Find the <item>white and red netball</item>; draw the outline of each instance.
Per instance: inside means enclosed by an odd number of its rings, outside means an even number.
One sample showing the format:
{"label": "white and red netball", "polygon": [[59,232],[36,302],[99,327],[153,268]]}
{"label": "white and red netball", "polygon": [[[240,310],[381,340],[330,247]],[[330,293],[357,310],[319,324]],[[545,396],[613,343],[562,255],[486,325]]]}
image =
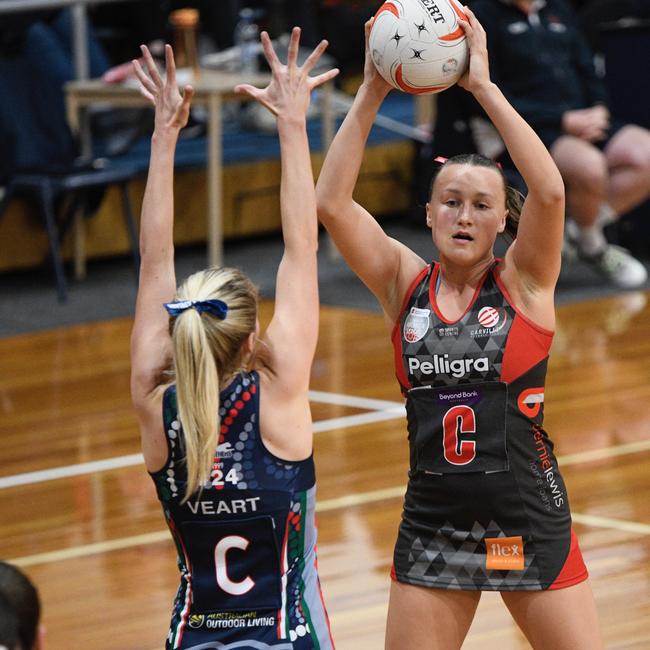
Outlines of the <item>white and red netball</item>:
{"label": "white and red netball", "polygon": [[376,13],[370,36],[369,44],[372,58],[381,76],[395,88],[411,94],[430,94],[443,91],[458,81],[467,68],[469,57],[469,51],[464,31],[458,22],[459,18],[467,20],[462,8],[455,0],[386,0]]}

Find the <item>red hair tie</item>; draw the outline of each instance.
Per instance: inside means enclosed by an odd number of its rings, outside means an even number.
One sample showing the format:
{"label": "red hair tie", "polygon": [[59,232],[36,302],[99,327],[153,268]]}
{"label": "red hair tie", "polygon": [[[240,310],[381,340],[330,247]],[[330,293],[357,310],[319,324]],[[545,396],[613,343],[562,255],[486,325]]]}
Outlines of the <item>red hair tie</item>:
{"label": "red hair tie", "polygon": [[[433,161],[438,163],[442,165],[443,164],[445,164],[448,160],[448,158],[442,156],[438,156],[433,159]],[[502,171],[503,171],[503,169],[501,163],[493,160],[493,161],[498,168]]]}

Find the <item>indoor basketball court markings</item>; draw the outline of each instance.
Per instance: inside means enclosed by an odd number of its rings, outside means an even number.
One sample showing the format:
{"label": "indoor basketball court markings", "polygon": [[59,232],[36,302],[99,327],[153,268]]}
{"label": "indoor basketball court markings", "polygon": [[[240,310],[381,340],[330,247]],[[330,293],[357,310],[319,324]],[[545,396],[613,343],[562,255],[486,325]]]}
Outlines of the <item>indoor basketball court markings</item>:
{"label": "indoor basketball court markings", "polygon": [[[363,413],[322,420],[314,422],[314,431],[321,433],[405,417],[405,406],[400,402],[318,391],[310,391],[310,401],[367,410]],[[163,530],[15,558],[8,561],[23,567],[78,558],[167,541],[171,541],[168,529]],[[130,467],[143,464],[143,458],[141,452],[111,458],[0,477],[0,489],[13,487]],[[345,508],[365,505],[404,497],[405,485],[401,484],[393,487],[351,494],[317,502],[315,511],[322,513]],[[562,467],[642,452],[650,450],[650,439],[561,456],[557,459]],[[650,524],[623,520],[573,512],[572,517],[575,522],[586,526],[613,529],[638,535],[650,535]]]}

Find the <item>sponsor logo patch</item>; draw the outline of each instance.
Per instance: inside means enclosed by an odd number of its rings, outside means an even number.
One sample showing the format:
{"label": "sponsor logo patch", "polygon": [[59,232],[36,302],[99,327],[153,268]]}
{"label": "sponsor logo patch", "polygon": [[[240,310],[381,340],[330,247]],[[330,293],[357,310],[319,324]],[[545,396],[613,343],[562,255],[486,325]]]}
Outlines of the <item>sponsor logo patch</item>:
{"label": "sponsor logo patch", "polygon": [[473,372],[478,372],[485,373],[489,371],[489,357],[449,359],[449,354],[441,355],[434,354],[424,360],[414,357],[408,357],[408,369],[410,374],[420,373],[424,375],[429,375],[434,374],[441,375],[445,374],[457,378],[461,378]]}
{"label": "sponsor logo patch", "polygon": [[535,418],[538,414],[544,401],[544,387],[539,387],[537,388],[528,388],[521,392],[518,398],[518,407],[521,412],[528,417]]}
{"label": "sponsor logo patch", "polygon": [[196,629],[201,628],[205,620],[205,616],[201,614],[192,614],[189,618],[189,624],[190,628]]}
{"label": "sponsor logo patch", "polygon": [[413,307],[404,322],[403,331],[404,339],[409,343],[413,343],[423,339],[429,328],[430,314],[430,310]]}
{"label": "sponsor logo patch", "polygon": [[512,537],[485,538],[486,550],[486,570],[507,570],[522,571],[525,567],[525,561],[523,547],[523,540],[521,536],[516,536]]}
{"label": "sponsor logo patch", "polygon": [[217,458],[231,458],[234,452],[234,448],[232,446],[230,442],[225,442],[218,445],[216,455]]}
{"label": "sponsor logo patch", "polygon": [[470,329],[470,336],[473,338],[480,338],[494,335],[503,329],[507,321],[507,312],[502,308],[498,308],[488,306],[481,308],[477,316],[478,326]]}

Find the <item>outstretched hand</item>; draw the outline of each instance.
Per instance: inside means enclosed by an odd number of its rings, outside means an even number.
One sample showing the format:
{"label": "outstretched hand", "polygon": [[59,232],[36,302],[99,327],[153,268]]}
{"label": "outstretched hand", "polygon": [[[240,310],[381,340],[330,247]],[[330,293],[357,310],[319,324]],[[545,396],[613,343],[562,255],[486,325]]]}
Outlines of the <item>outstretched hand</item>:
{"label": "outstretched hand", "polygon": [[335,68],[314,77],[308,76],[329,44],[323,39],[301,66],[297,65],[300,35],[300,28],[294,27],[292,31],[288,51],[287,65],[282,64],[278,58],[267,32],[262,32],[260,38],[266,59],[271,69],[272,79],[266,88],[260,89],[248,84],[241,84],[235,87],[235,92],[242,94],[247,94],[264,106],[278,117],[305,117],[310,101],[310,94],[313,89],[334,78],[340,71]]}
{"label": "outstretched hand", "polygon": [[459,19],[459,23],[464,30],[467,38],[470,56],[468,69],[458,81],[458,85],[468,91],[474,93],[490,81],[489,66],[487,46],[487,39],[485,31],[473,12],[466,5],[463,9],[468,19],[467,21]]}
{"label": "outstretched hand", "polygon": [[179,91],[176,79],[176,72],[173,51],[170,45],[165,45],[166,75],[164,81],[161,77],[149,49],[145,45],[141,46],[146,73],[137,59],[132,62],[135,73],[140,83],[140,93],[155,106],[155,129],[174,130],[178,131],[186,125],[188,120],[191,101],[194,91],[190,85],[185,86],[182,96]]}

